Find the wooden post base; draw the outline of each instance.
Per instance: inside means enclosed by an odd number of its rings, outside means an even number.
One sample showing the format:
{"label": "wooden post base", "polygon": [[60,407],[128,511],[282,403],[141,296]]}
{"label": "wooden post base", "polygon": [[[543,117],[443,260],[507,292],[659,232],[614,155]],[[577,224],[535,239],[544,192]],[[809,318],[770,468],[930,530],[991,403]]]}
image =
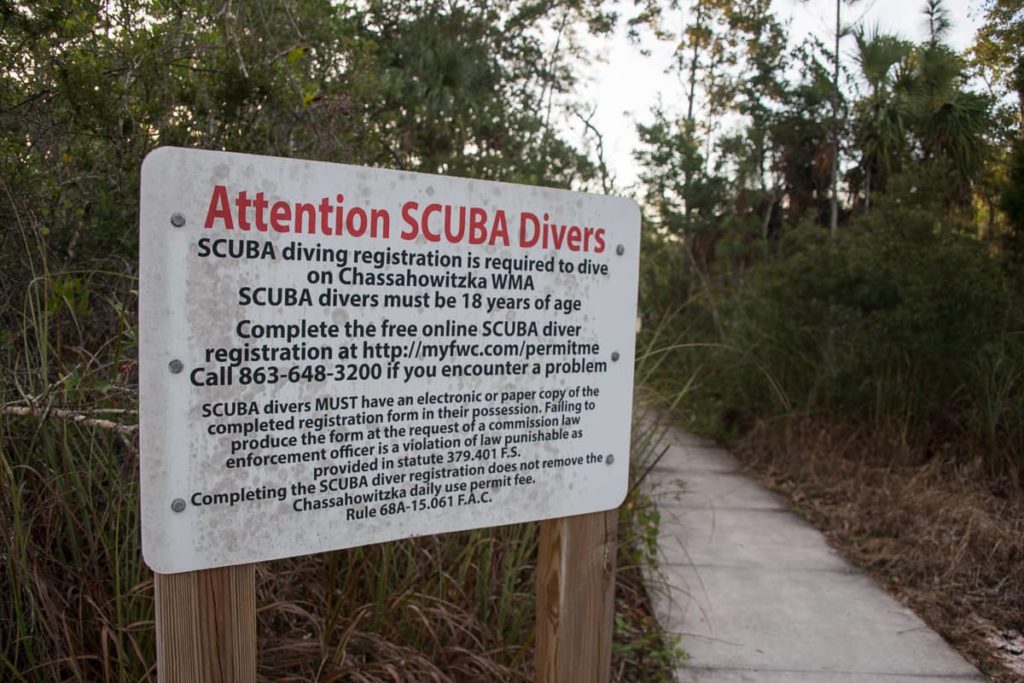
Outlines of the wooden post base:
{"label": "wooden post base", "polygon": [[618,515],[617,510],[541,522],[539,555],[536,581],[537,605],[536,679],[540,683],[606,683],[610,680]]}
{"label": "wooden post base", "polygon": [[162,683],[209,683],[256,682],[256,621],[254,564],[174,574],[154,574],[158,680]]}

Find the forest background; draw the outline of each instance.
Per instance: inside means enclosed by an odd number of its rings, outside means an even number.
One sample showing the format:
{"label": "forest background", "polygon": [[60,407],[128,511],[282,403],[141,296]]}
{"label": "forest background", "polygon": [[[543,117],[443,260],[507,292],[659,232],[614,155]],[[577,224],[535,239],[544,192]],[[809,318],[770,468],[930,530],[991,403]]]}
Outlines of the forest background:
{"label": "forest background", "polygon": [[[594,39],[626,25],[639,49],[661,39],[675,45],[676,106],[656,107],[638,126],[644,220],[639,377],[662,407],[691,429],[731,443],[757,471],[996,680],[1012,675],[997,650],[1024,632],[1024,325],[1024,11],[1021,0],[984,0],[978,41],[963,53],[948,47],[949,16],[940,0],[922,2],[928,37],[917,42],[867,26],[838,24],[834,36],[794,41],[768,1],[693,0],[687,3],[514,0],[331,3],[266,0],[179,3],[160,0],[0,2],[0,580],[0,679],[146,680],[153,677],[152,581],[139,555],[137,490],[137,202],[141,159],[160,144],[222,149],[605,192],[617,190],[589,109],[576,104],[580,64],[593,57]],[[261,677],[298,680],[529,680],[532,663],[534,527],[527,524],[264,564],[257,571]],[[682,651],[652,622],[641,567],[656,567],[656,510],[637,486],[622,510],[615,657],[616,680],[667,680]],[[652,432],[636,429],[635,479],[658,453]],[[568,116],[586,133],[575,146],[557,122]]]}

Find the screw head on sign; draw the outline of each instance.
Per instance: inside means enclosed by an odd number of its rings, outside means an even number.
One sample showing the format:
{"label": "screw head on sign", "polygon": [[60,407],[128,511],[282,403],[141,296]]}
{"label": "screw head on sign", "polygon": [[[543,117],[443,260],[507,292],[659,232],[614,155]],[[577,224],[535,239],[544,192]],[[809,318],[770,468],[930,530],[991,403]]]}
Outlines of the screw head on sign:
{"label": "screw head on sign", "polygon": [[175,359],[170,362],[168,367],[171,373],[176,374],[182,372],[183,368],[183,363],[179,360]]}
{"label": "screw head on sign", "polygon": [[171,504],[171,508],[174,512],[179,513],[185,510],[186,506],[185,500],[181,498],[175,498]]}
{"label": "screw head on sign", "polygon": [[613,352],[611,355],[611,360],[614,362],[619,360],[620,356],[621,355],[617,352]]}
{"label": "screw head on sign", "polygon": [[616,249],[616,254],[620,256],[624,254],[625,250],[624,246],[622,245],[618,245]]}
{"label": "screw head on sign", "polygon": [[606,466],[607,465],[611,465],[613,464],[615,459],[613,454],[608,454],[605,459]]}
{"label": "screw head on sign", "polygon": [[170,222],[175,227],[181,227],[185,225],[186,221],[185,215],[179,212],[176,212],[171,215]]}

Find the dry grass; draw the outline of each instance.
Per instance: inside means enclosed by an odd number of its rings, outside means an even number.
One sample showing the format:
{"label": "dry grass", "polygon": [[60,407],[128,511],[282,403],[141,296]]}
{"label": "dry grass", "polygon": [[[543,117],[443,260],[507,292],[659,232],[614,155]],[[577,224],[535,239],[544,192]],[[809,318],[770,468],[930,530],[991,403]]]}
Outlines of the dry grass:
{"label": "dry grass", "polygon": [[[534,597],[537,525],[527,524],[417,539],[261,564],[257,568],[259,676],[267,681],[527,681],[533,678]],[[139,555],[137,517],[137,454],[115,433],[53,417],[0,415],[0,438],[5,452],[0,459],[0,565],[0,592],[7,596],[0,604],[0,681],[134,681],[155,679],[152,580]],[[621,514],[614,665],[617,681],[670,680],[672,661],[650,612],[640,569],[643,553],[632,549],[651,533],[637,523],[635,496]]]}
{"label": "dry grass", "polygon": [[[54,288],[70,276],[37,273],[28,284],[7,290],[0,306],[0,461],[0,681],[147,681],[155,679],[152,580],[139,548],[138,457],[134,427],[137,405],[134,280],[128,268],[116,274],[77,274],[74,279],[92,296],[71,303]],[[527,524],[416,539],[261,564],[257,569],[259,677],[269,681],[525,681],[533,679],[534,600],[537,524]],[[642,492],[634,490],[620,516],[614,667],[617,682],[671,680],[672,654],[651,617],[639,566],[647,555],[633,549],[650,538],[652,519],[639,515]],[[634,434],[634,462],[639,473],[651,443],[644,428]]]}
{"label": "dry grass", "polygon": [[1024,658],[1019,639],[1024,630],[1024,496],[1004,482],[991,481],[982,465],[966,466],[957,463],[973,460],[950,452],[920,454],[908,450],[897,435],[863,431],[831,424],[793,420],[774,430],[759,424],[736,448],[737,454],[773,489],[787,496],[797,510],[825,532],[830,541],[913,609],[992,680],[1001,683],[1024,680]]}
{"label": "dry grass", "polygon": [[[527,681],[533,678],[534,599],[537,524],[527,524],[417,539],[267,563],[257,566],[259,676],[262,681]],[[155,679],[152,582],[138,550],[137,455],[117,433],[53,417],[0,415],[0,528],[0,592],[7,597],[0,602],[0,681],[138,681]],[[639,566],[643,553],[632,549],[651,533],[638,523],[636,493],[621,513],[614,661],[617,682],[670,680],[672,659],[652,618]]]}
{"label": "dry grass", "polygon": [[260,676],[269,680],[375,681],[528,680],[532,607],[531,559],[536,547],[535,529],[524,525],[442,536],[262,564],[257,571]]}

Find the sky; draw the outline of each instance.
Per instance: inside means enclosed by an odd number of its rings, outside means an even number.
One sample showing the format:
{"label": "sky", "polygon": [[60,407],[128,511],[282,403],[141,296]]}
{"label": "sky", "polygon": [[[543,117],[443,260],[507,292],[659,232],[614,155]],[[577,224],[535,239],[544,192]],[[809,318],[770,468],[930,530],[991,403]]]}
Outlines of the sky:
{"label": "sky", "polygon": [[[629,43],[622,27],[606,46],[597,48],[605,58],[588,66],[589,77],[580,85],[580,100],[587,103],[593,112],[592,124],[602,132],[605,160],[615,179],[617,192],[628,194],[637,181],[639,169],[631,154],[639,143],[635,129],[636,122],[650,122],[650,109],[660,100],[667,111],[685,111],[685,89],[676,75],[664,73],[672,61],[673,43],[646,39],[642,46],[652,52],[649,57],[642,56],[638,47]],[[860,0],[852,4],[843,3],[843,24],[856,23],[896,33],[913,40],[921,40],[927,35],[923,12],[924,0]],[[795,44],[813,33],[830,44],[835,22],[835,0],[774,0],[773,8],[780,19],[790,23],[790,43]],[[945,0],[953,23],[949,41],[954,48],[963,49],[971,44],[982,17],[978,0]],[[568,122],[577,140],[583,127],[577,120]],[[849,56],[853,48],[852,39],[846,39],[842,49]],[[678,16],[676,24],[685,22],[685,16]]]}

